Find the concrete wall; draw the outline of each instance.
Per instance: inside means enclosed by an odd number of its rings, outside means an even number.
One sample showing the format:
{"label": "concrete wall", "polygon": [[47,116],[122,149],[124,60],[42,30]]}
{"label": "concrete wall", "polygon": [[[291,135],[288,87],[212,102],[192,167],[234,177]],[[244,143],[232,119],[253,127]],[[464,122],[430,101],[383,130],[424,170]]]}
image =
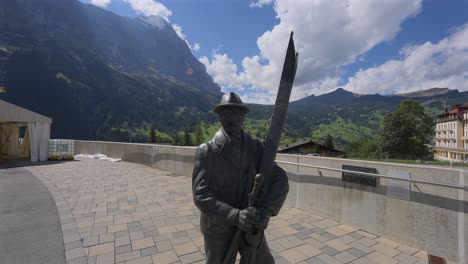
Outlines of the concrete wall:
{"label": "concrete wall", "polygon": [[[465,191],[418,183],[417,184],[403,183],[407,191],[399,192],[398,198],[389,197],[395,194],[390,187],[395,181],[380,178],[376,187],[341,181],[341,172],[280,163],[284,161],[340,169],[345,165],[375,168],[378,174],[386,175],[396,171],[409,174],[412,179],[442,183],[468,186],[468,171],[431,166],[410,165],[331,158],[312,157],[293,155],[278,155],[277,159],[279,163],[288,173],[290,181],[290,190],[286,203],[291,206],[310,211],[320,215],[385,237],[402,243],[426,250],[431,254],[443,257],[461,263],[468,263],[468,233],[465,229],[468,225],[468,196]],[[195,147],[178,147],[162,145],[103,142],[75,141],[75,153],[102,153],[114,158],[122,158],[123,160],[143,164],[172,172],[178,175],[191,176],[195,151]]]}
{"label": "concrete wall", "polygon": [[125,161],[137,163],[153,167],[171,172],[177,175],[191,176],[193,168],[193,164],[196,147],[185,147],[150,144],[140,144],[113,142],[87,141],[83,141],[75,140],[75,154],[95,154],[100,153],[112,158],[119,158]]}

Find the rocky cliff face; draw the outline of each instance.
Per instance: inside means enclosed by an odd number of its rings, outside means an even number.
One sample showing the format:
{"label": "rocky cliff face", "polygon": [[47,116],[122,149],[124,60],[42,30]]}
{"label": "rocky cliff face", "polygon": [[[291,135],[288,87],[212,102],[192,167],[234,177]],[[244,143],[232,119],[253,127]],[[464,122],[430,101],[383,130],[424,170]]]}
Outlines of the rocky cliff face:
{"label": "rocky cliff face", "polygon": [[61,137],[118,140],[124,136],[119,132],[122,126],[136,127],[149,126],[165,131],[178,130],[195,122],[197,118],[210,119],[209,109],[216,103],[221,94],[221,89],[206,72],[205,67],[194,57],[186,43],[178,37],[170,24],[160,17],[125,18],[91,5],[72,0],[8,0],[0,4],[0,80],[0,85],[8,91],[0,95],[3,99],[54,118],[53,137]]}

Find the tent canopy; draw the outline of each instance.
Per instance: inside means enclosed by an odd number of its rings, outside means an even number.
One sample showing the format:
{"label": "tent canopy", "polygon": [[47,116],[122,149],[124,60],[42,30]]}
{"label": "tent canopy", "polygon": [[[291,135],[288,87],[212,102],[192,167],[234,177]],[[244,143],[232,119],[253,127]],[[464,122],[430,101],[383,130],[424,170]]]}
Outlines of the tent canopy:
{"label": "tent canopy", "polygon": [[6,122],[29,123],[43,123],[50,124],[52,123],[52,119],[42,115],[36,113],[26,109],[7,102],[0,100],[0,122]]}
{"label": "tent canopy", "polygon": [[[0,157],[13,158],[23,158],[30,157],[30,161],[42,161],[47,160],[48,148],[48,143],[50,136],[50,128],[52,121],[52,119],[4,101],[0,100]],[[24,138],[20,139],[20,126],[26,126],[28,127],[24,135]]]}

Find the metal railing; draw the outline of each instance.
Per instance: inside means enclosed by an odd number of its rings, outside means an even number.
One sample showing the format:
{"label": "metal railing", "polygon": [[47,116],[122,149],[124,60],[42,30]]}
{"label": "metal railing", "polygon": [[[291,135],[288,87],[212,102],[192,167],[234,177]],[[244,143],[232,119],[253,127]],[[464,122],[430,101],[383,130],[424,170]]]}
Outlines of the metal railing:
{"label": "metal railing", "polygon": [[340,169],[313,165],[291,162],[276,160],[277,163],[287,164],[290,165],[299,166],[318,169],[319,170],[327,170],[331,171],[351,173],[380,178],[384,178],[389,179],[409,182],[416,183],[431,185],[461,190],[468,191],[468,187],[467,187],[460,185],[440,183],[431,181],[427,181],[412,179],[407,179],[399,178],[381,174],[362,172],[347,170]]}

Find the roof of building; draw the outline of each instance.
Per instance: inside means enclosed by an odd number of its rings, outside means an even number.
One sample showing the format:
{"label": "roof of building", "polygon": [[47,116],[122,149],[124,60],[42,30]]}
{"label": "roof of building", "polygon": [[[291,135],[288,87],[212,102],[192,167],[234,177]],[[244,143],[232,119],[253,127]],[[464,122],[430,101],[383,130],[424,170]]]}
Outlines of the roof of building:
{"label": "roof of building", "polygon": [[311,143],[317,144],[322,148],[326,149],[330,151],[336,152],[343,153],[342,151],[332,148],[330,148],[321,144],[320,143],[309,140],[307,141],[298,141],[288,145],[287,146],[283,148],[278,150],[278,152],[280,152],[288,150],[305,145]]}
{"label": "roof of building", "polygon": [[39,114],[26,109],[7,102],[0,99],[0,122],[10,122],[33,123],[48,123],[48,124],[52,123],[52,119],[48,117]]}

